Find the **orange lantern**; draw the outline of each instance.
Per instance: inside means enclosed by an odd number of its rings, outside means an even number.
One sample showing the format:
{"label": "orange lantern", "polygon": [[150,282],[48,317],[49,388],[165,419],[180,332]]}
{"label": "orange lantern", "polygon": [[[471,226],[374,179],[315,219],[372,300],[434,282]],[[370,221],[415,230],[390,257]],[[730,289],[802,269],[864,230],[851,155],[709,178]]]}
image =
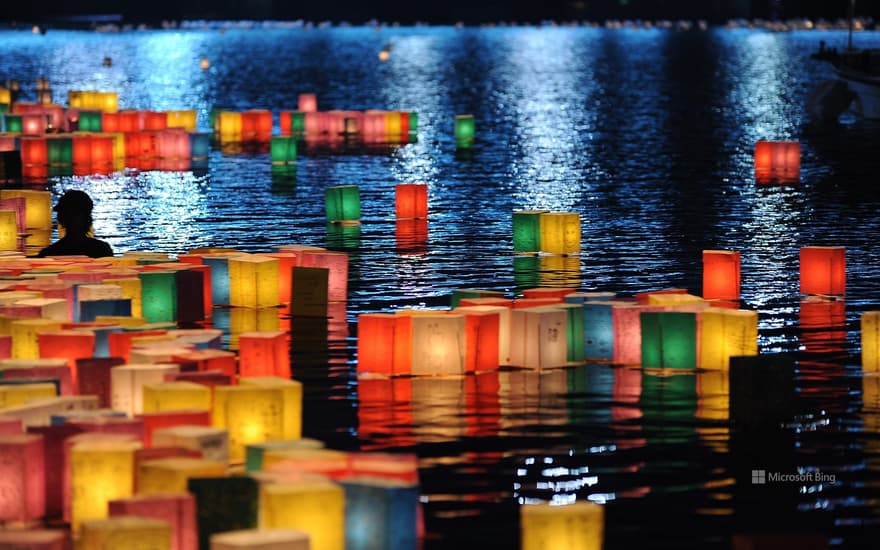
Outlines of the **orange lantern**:
{"label": "orange lantern", "polygon": [[143,111],[142,119],[143,121],[143,129],[150,130],[162,130],[167,128],[167,115],[165,112],[147,111]]}
{"label": "orange lantern", "polygon": [[740,300],[740,253],[736,251],[714,250],[703,250],[703,299]]}
{"label": "orange lantern", "polygon": [[755,168],[755,178],[758,183],[788,183],[800,181],[800,142],[780,141],[758,141],[755,146],[754,160]]}
{"label": "orange lantern", "polygon": [[121,128],[120,117],[120,113],[103,112],[101,115],[101,128],[104,133],[113,133],[122,131]]}
{"label": "orange lantern", "polygon": [[427,218],[427,184],[398,184],[395,188],[395,209],[397,218]]}
{"label": "orange lantern", "polygon": [[846,291],[846,264],[844,247],[818,246],[810,246],[800,248],[800,294],[830,295],[844,295]]}
{"label": "orange lantern", "polygon": [[497,369],[501,362],[499,355],[500,350],[499,341],[501,330],[501,313],[497,310],[491,310],[460,308],[454,311],[465,315],[465,372],[478,372]]}
{"label": "orange lantern", "polygon": [[241,137],[243,141],[269,141],[272,131],[272,116],[270,111],[266,110],[248,110],[241,113]]}
{"label": "orange lantern", "polygon": [[275,376],[283,378],[291,378],[289,347],[288,342],[289,334],[282,332],[246,332],[239,335],[239,372],[242,377],[269,376]]}
{"label": "orange lantern", "polygon": [[395,350],[407,348],[411,338],[409,331],[409,318],[392,314],[380,313],[363,313],[358,316],[357,331],[357,355],[358,359],[357,368],[358,374],[375,373],[388,375],[401,374],[409,370],[402,370],[402,366],[395,364]]}
{"label": "orange lantern", "polygon": [[23,165],[48,165],[48,149],[46,139],[41,137],[28,137],[20,139],[20,152]]}
{"label": "orange lantern", "polygon": [[134,132],[138,132],[144,129],[144,112],[135,110],[126,110],[118,113],[119,115],[119,131],[127,133]]}
{"label": "orange lantern", "polygon": [[62,330],[56,331],[37,332],[37,339],[40,358],[62,358],[67,361],[71,371],[73,387],[75,391],[79,390],[76,365],[78,359],[94,357],[95,351],[95,333],[91,331],[79,330]]}

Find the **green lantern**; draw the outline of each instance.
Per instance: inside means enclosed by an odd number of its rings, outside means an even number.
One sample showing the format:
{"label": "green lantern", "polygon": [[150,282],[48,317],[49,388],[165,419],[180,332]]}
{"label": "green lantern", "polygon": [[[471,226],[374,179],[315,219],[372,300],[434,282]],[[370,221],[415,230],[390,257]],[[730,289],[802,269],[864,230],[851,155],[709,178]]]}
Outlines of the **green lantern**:
{"label": "green lantern", "polygon": [[454,129],[454,133],[457,146],[461,148],[467,148],[473,145],[475,137],[475,121],[473,115],[456,115]]}
{"label": "green lantern", "polygon": [[68,137],[46,138],[47,153],[47,157],[49,165],[72,165],[73,161],[72,146],[72,139]]}
{"label": "green lantern", "polygon": [[272,164],[288,164],[295,163],[297,158],[297,150],[296,139],[292,137],[282,136],[272,136],[270,142],[270,154]]}
{"label": "green lantern", "polygon": [[525,210],[513,212],[513,247],[515,252],[538,252],[541,248],[541,235],[540,214],[547,212],[546,210]]}
{"label": "green lantern", "polygon": [[21,115],[9,114],[8,113],[4,115],[5,124],[4,125],[5,132],[12,133],[22,133],[23,129],[22,117]]}
{"label": "green lantern", "polygon": [[7,113],[9,110],[9,104],[5,103],[0,103],[0,113]]}
{"label": "green lantern", "polygon": [[102,111],[79,111],[78,128],[79,131],[90,132],[102,132]]}
{"label": "green lantern", "polygon": [[695,369],[697,365],[696,344],[696,314],[692,312],[662,311],[658,312],[641,312],[640,317],[642,336],[642,368],[677,369]]}
{"label": "green lantern", "polygon": [[361,215],[359,189],[357,185],[346,185],[344,186],[336,186],[328,188],[325,193],[325,201],[327,220],[331,222],[351,221],[355,221],[359,220]]}
{"label": "green lantern", "polygon": [[177,293],[176,270],[153,270],[151,271],[143,271],[138,274],[142,287],[142,313],[145,320],[150,323],[159,322],[175,322],[177,318]]}
{"label": "green lantern", "polygon": [[408,126],[410,135],[417,133],[418,127],[418,113],[414,112],[408,112],[409,119]]}
{"label": "green lantern", "polygon": [[291,114],[291,134],[301,134],[305,132],[305,113],[302,111],[293,111]]}
{"label": "green lantern", "polygon": [[516,287],[518,290],[537,287],[540,286],[540,258],[535,255],[522,255],[513,257],[514,278]]}
{"label": "green lantern", "polygon": [[578,304],[566,303],[558,306],[564,308],[567,312],[567,328],[568,354],[567,359],[571,362],[581,362],[585,360],[585,328],[584,323],[585,319],[584,308],[583,304]]}

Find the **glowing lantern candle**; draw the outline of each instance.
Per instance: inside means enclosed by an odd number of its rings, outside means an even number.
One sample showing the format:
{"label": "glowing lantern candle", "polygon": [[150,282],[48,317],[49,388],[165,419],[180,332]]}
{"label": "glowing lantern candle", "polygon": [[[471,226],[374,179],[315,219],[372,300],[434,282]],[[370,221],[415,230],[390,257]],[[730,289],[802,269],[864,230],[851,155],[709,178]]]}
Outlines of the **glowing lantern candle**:
{"label": "glowing lantern candle", "polygon": [[315,112],[318,110],[317,105],[317,98],[316,94],[312,93],[301,93],[298,97],[298,105],[297,110],[300,112]]}
{"label": "glowing lantern candle", "polygon": [[511,310],[511,350],[510,365],[529,368],[542,368],[564,366],[567,362],[567,312],[560,308],[551,306],[538,306]]}
{"label": "glowing lantern candle", "polygon": [[462,148],[467,148],[473,145],[475,138],[475,120],[473,115],[469,114],[464,114],[460,115],[456,115],[454,121],[454,135],[457,147]]}
{"label": "glowing lantern candle", "polygon": [[172,270],[154,270],[152,271],[142,271],[138,273],[142,287],[142,306],[143,316],[149,323],[160,322],[174,322],[177,318],[177,295],[176,272]]}
{"label": "glowing lantern candle", "polygon": [[53,529],[10,529],[8,530],[0,531],[0,547],[5,548],[12,548],[24,550],[67,550],[69,547],[69,537],[65,530]]}
{"label": "glowing lantern candle", "polygon": [[258,255],[239,255],[228,259],[228,263],[230,286],[230,305],[241,307],[273,307],[280,304],[279,289],[279,260],[268,256]]}
{"label": "glowing lantern candle", "polygon": [[296,439],[301,437],[302,431],[302,413],[303,387],[301,382],[275,376],[263,376],[261,377],[242,377],[239,382],[243,386],[255,386],[274,389],[281,393],[283,400],[282,439]]}
{"label": "glowing lantern candle", "polygon": [[107,519],[94,519],[82,522],[82,532],[76,550],[107,550],[113,548],[125,548],[129,550],[171,550],[171,526],[167,521],[137,516],[115,516]]}
{"label": "glowing lantern candle", "polygon": [[696,313],[664,311],[662,312],[641,312],[642,367],[646,368],[675,369],[694,369],[697,365],[697,328]]}
{"label": "glowing lantern candle", "polygon": [[740,300],[740,253],[736,251],[714,250],[703,250],[702,254],[703,260],[703,291],[702,295],[703,299]]}
{"label": "glowing lantern candle", "polygon": [[423,218],[427,217],[427,184],[399,184],[395,186],[395,214],[398,219]]}
{"label": "glowing lantern candle", "polygon": [[[343,302],[347,300],[348,277],[349,267],[348,255],[342,252],[302,250],[299,254],[300,258],[299,267],[312,268],[324,268],[329,270],[327,278],[327,299],[331,302]],[[296,284],[294,284],[293,292],[297,294]],[[314,293],[310,293],[316,300],[318,296]]]}
{"label": "glowing lantern candle", "polygon": [[837,295],[844,295],[846,291],[846,264],[844,247],[812,246],[800,248],[800,294]]}
{"label": "glowing lantern candle", "polygon": [[143,395],[143,412],[147,413],[188,409],[200,409],[211,410],[211,389],[202,385],[189,382],[182,382],[165,382],[157,384],[145,384],[142,389]]}
{"label": "glowing lantern candle", "polygon": [[277,331],[267,332],[256,331],[239,334],[239,372],[242,377],[265,376],[277,376],[283,378],[290,378],[289,337],[287,333]]}
{"label": "glowing lantern candle", "polygon": [[546,212],[539,215],[541,234],[541,251],[552,254],[567,254],[579,252],[581,245],[581,237],[580,214],[571,212]]}
{"label": "glowing lantern candle", "polygon": [[25,521],[38,519],[44,515],[46,510],[43,435],[15,434],[13,435],[0,435],[0,496],[0,521]]}
{"label": "glowing lantern candle", "polygon": [[234,550],[238,549],[257,550],[310,550],[309,535],[305,532],[292,529],[254,529],[223,532],[212,535],[210,539],[210,550]]}
{"label": "glowing lantern candle", "polygon": [[134,451],[140,447],[140,442],[121,439],[123,436],[107,436],[100,438],[85,439],[70,446],[70,518],[72,529],[77,533],[80,529],[81,523],[88,520],[107,518],[107,503],[111,500],[132,496],[134,486]]}
{"label": "glowing lantern candle", "polygon": [[137,495],[121,499],[111,500],[108,504],[108,513],[111,518],[122,516],[133,516],[164,521],[168,523],[171,533],[170,550],[198,550],[194,496],[187,494],[181,494],[169,493],[153,495]]}
{"label": "glowing lantern candle", "polygon": [[410,319],[411,341],[411,348],[409,352],[410,372],[415,375],[463,374],[465,370],[465,315],[452,313],[448,314],[438,313],[436,314],[415,315]]}
{"label": "glowing lantern candle", "polygon": [[179,365],[164,364],[131,364],[115,367],[111,371],[111,402],[113,409],[123,411],[130,415],[143,413],[143,386],[150,384],[157,384],[162,382],[165,374],[179,372]]}
{"label": "glowing lantern candle", "polygon": [[265,484],[261,490],[263,494],[260,504],[265,505],[261,510],[260,528],[290,528],[301,530],[309,535],[311,550],[343,550],[345,546],[345,493],[340,485],[327,481],[312,480],[296,483],[286,482]]}
{"label": "glowing lantern candle", "polygon": [[325,206],[327,221],[332,222],[359,221],[361,214],[359,187],[355,185],[338,186],[328,187],[325,192]]}
{"label": "glowing lantern candle", "polygon": [[297,151],[296,138],[287,136],[272,136],[270,142],[270,156],[272,164],[276,165],[295,164],[297,159]]}
{"label": "glowing lantern candle", "polygon": [[153,435],[153,445],[159,447],[179,447],[200,452],[204,459],[228,464],[229,456],[228,434],[225,430],[208,426],[194,425],[180,425],[154,430]]}
{"label": "glowing lantern candle", "polygon": [[413,549],[417,547],[417,514],[419,503],[419,491],[416,485],[394,480],[356,477],[341,482],[345,492],[345,550],[384,550]]}
{"label": "glowing lantern candle", "polygon": [[214,403],[212,411],[212,423],[215,427],[226,429],[229,434],[230,459],[234,461],[243,460],[245,456],[245,445],[284,438],[285,421],[284,417],[285,395],[276,388],[254,385],[240,386],[218,387],[214,389]]}
{"label": "glowing lantern candle", "polygon": [[558,506],[547,503],[520,505],[521,550],[545,550],[553,548],[564,548],[568,550],[602,550],[604,538],[604,510],[601,505],[586,501],[577,501],[571,504]]}
{"label": "glowing lantern candle", "polygon": [[755,178],[757,183],[790,183],[800,181],[800,142],[780,141],[758,141],[755,145],[754,158]]}
{"label": "glowing lantern candle", "polygon": [[142,461],[137,465],[136,482],[137,494],[186,493],[189,479],[198,478],[222,477],[226,475],[227,467],[226,462],[196,458],[178,457],[169,457]]}
{"label": "glowing lantern candle", "polygon": [[727,308],[709,308],[700,313],[700,353],[699,366],[704,369],[723,370],[729,370],[730,356],[746,356],[758,354],[758,315],[756,311],[725,309]]}
{"label": "glowing lantern candle", "polygon": [[861,358],[863,372],[880,372],[880,311],[867,311],[861,314],[860,323]]}

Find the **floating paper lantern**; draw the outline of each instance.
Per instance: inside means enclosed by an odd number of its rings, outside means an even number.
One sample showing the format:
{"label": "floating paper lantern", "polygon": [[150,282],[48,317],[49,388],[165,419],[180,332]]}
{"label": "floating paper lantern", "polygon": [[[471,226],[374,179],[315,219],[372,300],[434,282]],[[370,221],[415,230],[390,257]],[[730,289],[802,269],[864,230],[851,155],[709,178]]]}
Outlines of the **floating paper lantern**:
{"label": "floating paper lantern", "polygon": [[276,376],[282,378],[290,378],[289,336],[286,332],[248,332],[239,334],[239,373],[242,377],[263,376]]}
{"label": "floating paper lantern", "polygon": [[156,384],[145,384],[142,388],[144,413],[168,411],[187,409],[201,409],[210,410],[212,401],[211,392],[209,388],[199,384],[177,381],[179,382],[164,382]]}
{"label": "floating paper lantern", "polygon": [[296,483],[286,482],[265,484],[262,489],[260,528],[291,528],[304,531],[309,535],[311,550],[343,550],[345,546],[345,495],[342,487],[332,482],[315,480]]}
{"label": "floating paper lantern", "polygon": [[427,218],[427,184],[399,184],[395,186],[395,213],[397,218]]}
{"label": "floating paper lantern", "polygon": [[309,536],[306,532],[293,529],[254,529],[224,532],[212,535],[210,539],[210,550],[233,550],[237,549],[258,550],[310,550]]}
{"label": "floating paper lantern", "polygon": [[134,487],[134,450],[140,447],[140,443],[128,440],[124,440],[124,436],[113,436],[101,434],[100,438],[93,436],[92,440],[84,439],[70,446],[70,516],[71,526],[74,532],[79,532],[82,522],[107,517],[107,503],[111,500],[132,496]]}
{"label": "floating paper lantern", "polygon": [[38,341],[37,336],[38,332],[47,332],[60,330],[62,322],[50,319],[35,318],[31,319],[26,318],[17,320],[11,322],[10,326],[10,330],[12,337],[12,358],[33,359],[40,357]]}
{"label": "floating paper lantern", "polygon": [[195,478],[189,480],[187,490],[196,498],[198,534],[202,545],[216,533],[243,529],[252,529],[257,527],[258,490],[258,482],[250,477],[235,477]]}
{"label": "floating paper lantern", "polygon": [[395,349],[405,347],[402,343],[395,342],[399,338],[410,342],[411,336],[409,330],[409,319],[394,314],[372,313],[363,313],[358,315],[357,366],[357,374],[378,373],[390,375],[404,373],[395,369]]}
{"label": "floating paper lantern", "polygon": [[124,364],[124,360],[119,357],[88,357],[76,359],[74,369],[77,386],[80,393],[86,395],[93,395],[99,398],[99,407],[108,407],[111,403],[111,379],[110,370],[114,367]]}
{"label": "floating paper lantern", "polygon": [[170,427],[157,429],[153,433],[153,445],[159,447],[179,447],[200,452],[205,460],[215,461],[228,464],[229,456],[228,434],[225,430],[209,426],[197,425],[179,425]]}
{"label": "floating paper lantern", "polygon": [[63,395],[72,395],[74,387],[72,380],[71,369],[65,359],[44,359],[6,359],[0,360],[0,379],[11,380],[41,378],[45,381],[52,380],[57,381],[57,393]]}
{"label": "floating paper lantern", "polygon": [[674,369],[694,369],[697,365],[697,327],[696,314],[685,312],[645,312],[641,313],[642,367],[647,368]]}
{"label": "floating paper lantern", "polygon": [[303,267],[297,266],[292,268],[292,290],[290,306],[290,315],[296,317],[327,317],[330,269],[315,267]]}
{"label": "floating paper lantern", "polygon": [[0,210],[0,250],[18,250],[19,241],[18,212],[11,210]]}
{"label": "floating paper lantern", "polygon": [[868,372],[876,372],[880,371],[880,311],[867,311],[862,313],[860,320],[860,335],[862,367],[863,371]]}
{"label": "floating paper lantern", "polygon": [[0,521],[24,521],[35,520],[43,516],[46,510],[45,494],[44,447],[42,435],[16,434],[12,435],[0,435]]}
{"label": "floating paper lantern", "polygon": [[846,291],[846,264],[844,247],[818,246],[800,247],[800,294],[837,295],[844,295]]}
{"label": "floating paper lantern", "polygon": [[242,307],[273,307],[281,303],[279,295],[279,260],[268,256],[258,255],[242,255],[229,258],[228,264],[230,285],[230,305]]}
{"label": "floating paper lantern", "polygon": [[663,306],[656,306],[640,305],[622,301],[614,301],[612,305],[613,351],[613,360],[614,364],[633,365],[642,365],[642,344],[641,321],[640,316],[642,312],[657,312],[665,310]]}
{"label": "floating paper lantern", "polygon": [[137,465],[136,482],[137,494],[145,495],[149,494],[186,493],[188,485],[188,480],[194,478],[201,478],[222,477],[226,475],[227,466],[226,462],[196,458],[178,457],[169,457],[142,461]]}
{"label": "floating paper lantern", "polygon": [[[142,421],[144,430],[144,445],[149,448],[154,446],[153,441],[153,435],[156,431],[161,429],[184,425],[191,426],[204,426],[209,427],[211,424],[211,412],[208,410],[176,410],[151,413],[142,413],[136,417]],[[200,451],[197,456],[201,457]]]}
{"label": "floating paper lantern", "polygon": [[247,141],[269,141],[272,130],[272,115],[270,111],[253,109],[241,112],[242,140]]}
{"label": "floating paper lantern", "polygon": [[406,339],[395,339],[395,361],[400,357],[402,366],[408,364],[409,368],[402,371],[416,375],[464,374],[465,370],[464,350],[465,316],[459,314],[429,313],[411,316],[410,323],[411,339],[409,343],[410,349],[405,346],[399,347],[400,344],[407,344]]}
{"label": "floating paper lantern", "polygon": [[195,132],[197,125],[197,112],[194,110],[173,110],[166,112],[166,126],[169,128],[182,128],[189,132]]}
{"label": "floating paper lantern", "polygon": [[758,315],[756,311],[738,310],[719,308],[709,308],[700,313],[700,350],[699,367],[706,369],[729,370],[730,357],[739,356],[758,355]]}
{"label": "floating paper lantern", "polygon": [[567,312],[560,308],[549,306],[538,306],[511,310],[511,339],[510,364],[516,366],[530,368],[542,368],[564,366],[567,362]]}
{"label": "floating paper lantern", "polygon": [[466,148],[472,146],[475,138],[475,120],[473,115],[467,114],[456,115],[454,121],[454,134],[457,146],[461,148]]}
{"label": "floating paper lantern", "polygon": [[257,377],[242,377],[239,382],[243,386],[257,386],[265,388],[271,388],[281,393],[283,398],[282,439],[296,439],[302,436],[302,415],[303,385],[298,381],[276,376],[259,376]]}
{"label": "floating paper lantern", "polygon": [[284,417],[285,397],[283,392],[275,388],[253,385],[215,388],[212,423],[215,427],[226,429],[229,434],[230,459],[234,461],[243,460],[245,456],[244,449],[246,445],[284,438],[285,421]]}
{"label": "floating paper lantern", "polygon": [[0,384],[0,410],[14,407],[25,404],[31,400],[37,400],[41,398],[54,397],[58,395],[59,388],[57,383],[42,380],[38,381],[20,380],[13,379]]}
{"label": "floating paper lantern", "polygon": [[345,550],[384,550],[413,549],[417,547],[417,515],[419,503],[418,486],[395,480],[355,477],[341,482],[345,493]]}
{"label": "floating paper lantern", "polygon": [[481,309],[473,307],[469,308],[456,308],[453,313],[465,315],[465,372],[479,372],[497,369],[501,362],[500,356],[501,350],[500,340],[501,328],[501,310],[507,311],[506,308],[495,308]]}
{"label": "floating paper lantern", "polygon": [[[347,300],[348,277],[349,267],[348,255],[342,252],[311,250],[304,250],[299,253],[299,267],[310,268],[324,268],[328,270],[327,279],[327,299],[331,302],[343,302]],[[311,301],[317,301],[320,297],[320,293],[316,290],[308,293]],[[293,292],[298,296],[297,286],[294,281]],[[300,284],[309,285],[308,281]],[[317,284],[316,289],[320,288],[320,284]]]}
{"label": "floating paper lantern", "polygon": [[106,519],[96,519],[82,522],[82,531],[77,550],[106,550],[112,548],[125,548],[129,550],[169,550],[171,546],[171,528],[168,522],[156,519],[133,516],[117,516]]}
{"label": "floating paper lantern", "polygon": [[327,221],[332,222],[357,221],[361,218],[361,213],[359,189],[358,185],[345,185],[341,186],[335,186],[327,188],[325,192],[325,204]]}
{"label": "floating paper lantern", "polygon": [[170,550],[198,550],[194,496],[187,494],[180,494],[171,493],[152,495],[137,495],[121,499],[108,501],[108,513],[111,518],[122,516],[133,516],[163,521],[169,524],[170,532]]}
{"label": "floating paper lantern", "polygon": [[174,322],[177,318],[177,295],[176,274],[175,270],[156,270],[154,271],[142,271],[138,273],[142,287],[142,304],[143,316],[149,323],[160,322]]}
{"label": "floating paper lantern", "polygon": [[800,142],[779,141],[758,141],[755,145],[754,159],[755,171],[755,178],[758,183],[788,183],[800,181]]}
{"label": "floating paper lantern", "polygon": [[229,267],[228,263],[230,258],[238,253],[224,253],[206,254],[203,258],[203,262],[211,268],[211,276],[212,302],[216,305],[230,305],[230,288]]}
{"label": "floating paper lantern", "polygon": [[270,157],[273,165],[280,165],[296,163],[297,157],[297,153],[296,138],[284,136],[273,136],[270,141]]}
{"label": "floating paper lantern", "polygon": [[301,93],[298,97],[298,105],[297,110],[301,112],[317,112],[317,99],[316,94],[312,93]]}
{"label": "floating paper lantern", "polygon": [[585,341],[584,308],[582,304],[575,304],[565,303],[557,306],[565,311],[567,315],[566,331],[567,337],[567,347],[568,353],[567,357],[569,362],[580,362],[585,360]]}
{"label": "floating paper lantern", "polygon": [[570,212],[546,212],[539,215],[541,234],[541,251],[553,254],[567,254],[579,252],[581,244],[580,214]]}
{"label": "floating paper lantern", "polygon": [[702,295],[703,299],[740,300],[740,253],[736,251],[714,250],[703,250],[703,291]]}
{"label": "floating paper lantern", "polygon": [[51,193],[48,191],[43,191],[24,189],[0,189],[0,199],[14,198],[19,197],[24,198],[26,202],[26,226],[29,228],[48,229],[52,229]]}
{"label": "floating paper lantern", "polygon": [[520,505],[521,550],[543,550],[561,548],[569,550],[602,550],[604,538],[604,510],[601,505],[586,501],[578,501],[567,505],[554,505],[546,503]]}
{"label": "floating paper lantern", "polygon": [[236,142],[241,140],[242,123],[241,112],[221,111],[215,119],[215,130],[219,135],[221,141],[232,141]]}
{"label": "floating paper lantern", "polygon": [[168,364],[131,364],[115,367],[111,371],[111,404],[114,409],[123,411],[130,415],[143,413],[143,386],[150,384],[157,384],[162,382],[165,374],[178,372],[180,366]]}

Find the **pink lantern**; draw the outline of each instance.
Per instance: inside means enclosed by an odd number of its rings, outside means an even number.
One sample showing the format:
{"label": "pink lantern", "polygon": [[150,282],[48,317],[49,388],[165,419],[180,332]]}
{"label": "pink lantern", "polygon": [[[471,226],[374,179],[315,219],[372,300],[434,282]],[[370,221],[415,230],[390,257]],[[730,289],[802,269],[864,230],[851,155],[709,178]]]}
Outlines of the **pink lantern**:
{"label": "pink lantern", "polygon": [[304,250],[298,254],[300,255],[299,267],[311,267],[324,268],[329,270],[328,279],[328,300],[332,302],[343,302],[347,300],[348,277],[349,266],[348,255],[342,252]]}
{"label": "pink lantern", "polygon": [[317,103],[317,99],[316,94],[312,93],[301,93],[298,97],[298,111],[305,112],[314,112],[318,110]]}
{"label": "pink lantern", "polygon": [[0,435],[0,519],[7,521],[12,520],[23,521],[32,520],[42,517],[46,512],[43,440],[41,435],[18,434],[16,435]]}
{"label": "pink lantern", "polygon": [[66,531],[58,529],[11,529],[9,530],[0,530],[0,548],[14,548],[18,550],[67,550],[70,546],[69,541],[69,537]]}
{"label": "pink lantern", "polygon": [[195,503],[193,495],[187,494],[167,493],[161,494],[139,495],[109,501],[108,510],[110,517],[121,516],[135,516],[151,518],[161,520],[169,523],[171,528],[171,541],[170,550],[198,550],[198,541],[196,525]]}

